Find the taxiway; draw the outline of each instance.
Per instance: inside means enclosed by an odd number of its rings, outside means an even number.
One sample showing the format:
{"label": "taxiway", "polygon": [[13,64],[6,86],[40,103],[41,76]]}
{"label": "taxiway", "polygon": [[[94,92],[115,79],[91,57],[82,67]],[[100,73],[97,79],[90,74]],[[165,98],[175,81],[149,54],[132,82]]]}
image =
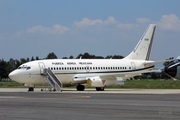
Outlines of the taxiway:
{"label": "taxiway", "polygon": [[128,120],[138,120],[142,119],[151,120],[170,120],[168,119],[178,120],[180,117],[180,99],[179,101],[180,91],[178,90],[165,90],[131,89],[127,89],[119,90],[109,89],[105,91],[98,92],[94,90],[88,90],[79,92],[72,89],[67,89],[62,92],[50,92],[46,91],[42,92],[38,91],[41,89],[35,89],[35,92],[27,92],[27,89],[21,88],[14,89],[4,88],[0,88],[0,115],[1,119],[6,120],[21,120],[19,119],[27,120],[35,119],[44,120],[54,119],[77,120],[101,120],[99,119],[108,120],[121,120],[119,119]]}

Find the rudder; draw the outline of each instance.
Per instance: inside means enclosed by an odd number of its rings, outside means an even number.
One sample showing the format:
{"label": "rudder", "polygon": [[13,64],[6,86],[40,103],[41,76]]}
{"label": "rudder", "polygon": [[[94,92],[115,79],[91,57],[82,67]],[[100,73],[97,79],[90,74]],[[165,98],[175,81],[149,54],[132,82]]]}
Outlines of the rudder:
{"label": "rudder", "polygon": [[132,52],[126,57],[123,59],[127,59],[142,60],[149,60],[151,49],[153,41],[155,31],[156,25],[154,24],[150,24],[145,32],[136,46]]}

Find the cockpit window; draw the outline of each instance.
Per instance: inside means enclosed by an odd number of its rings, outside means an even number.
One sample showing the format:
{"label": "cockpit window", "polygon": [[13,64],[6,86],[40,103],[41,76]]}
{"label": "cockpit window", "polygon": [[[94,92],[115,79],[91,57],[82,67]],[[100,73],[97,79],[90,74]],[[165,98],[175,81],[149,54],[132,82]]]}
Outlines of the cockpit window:
{"label": "cockpit window", "polygon": [[180,59],[176,59],[172,62],[173,64],[176,63],[180,62]]}
{"label": "cockpit window", "polygon": [[28,66],[26,69],[28,70],[32,68]]}
{"label": "cockpit window", "polygon": [[23,67],[20,66],[16,69],[21,69]]}
{"label": "cockpit window", "polygon": [[180,62],[180,59],[176,59],[177,62]]}
{"label": "cockpit window", "polygon": [[31,67],[26,65],[21,65],[23,66],[20,66],[16,69],[22,69],[27,70],[31,69]]}

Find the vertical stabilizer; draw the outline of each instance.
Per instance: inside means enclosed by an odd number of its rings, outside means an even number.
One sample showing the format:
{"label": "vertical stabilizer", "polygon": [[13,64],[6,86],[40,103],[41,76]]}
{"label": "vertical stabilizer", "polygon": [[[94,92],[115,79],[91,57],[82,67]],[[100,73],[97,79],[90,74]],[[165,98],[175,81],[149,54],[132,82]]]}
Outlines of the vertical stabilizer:
{"label": "vertical stabilizer", "polygon": [[126,57],[123,59],[127,59],[142,60],[149,60],[151,49],[154,35],[156,26],[155,24],[150,24],[146,31],[145,32],[136,46],[132,52]]}

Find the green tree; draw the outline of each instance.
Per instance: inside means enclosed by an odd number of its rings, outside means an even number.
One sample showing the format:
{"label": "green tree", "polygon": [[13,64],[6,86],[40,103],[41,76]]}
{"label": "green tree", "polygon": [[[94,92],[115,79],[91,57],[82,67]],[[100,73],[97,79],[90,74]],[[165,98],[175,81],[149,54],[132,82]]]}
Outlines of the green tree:
{"label": "green tree", "polygon": [[81,59],[79,58],[84,59],[104,59],[104,57],[100,56],[90,55],[90,54],[86,52],[87,53],[81,54],[80,54],[75,58],[77,59]]}
{"label": "green tree", "polygon": [[16,59],[15,62],[15,68],[17,68],[21,65],[20,61]]}
{"label": "green tree", "polygon": [[113,55],[109,55],[104,59],[120,59],[124,58],[124,57],[120,55],[116,55],[112,56]]}
{"label": "green tree", "polygon": [[48,54],[46,58],[47,59],[57,59],[57,57],[54,52],[52,52]]}
{"label": "green tree", "polygon": [[39,58],[40,57],[36,56],[36,60],[39,60]]}
{"label": "green tree", "polygon": [[24,58],[22,58],[20,59],[21,63],[22,64],[27,62],[28,61]]}
{"label": "green tree", "polygon": [[34,61],[35,60],[33,56],[31,57],[31,61]]}
{"label": "green tree", "polygon": [[28,62],[31,60],[28,58],[25,60]]}
{"label": "green tree", "polygon": [[86,52],[86,54],[85,52],[82,58],[84,59],[88,59],[92,58],[90,54]]}
{"label": "green tree", "polygon": [[14,70],[15,68],[16,70],[16,63],[14,59],[10,58],[10,60],[8,62],[8,71],[10,72]]}
{"label": "green tree", "polygon": [[71,55],[69,58],[69,59],[73,59],[74,57]]}
{"label": "green tree", "polygon": [[84,55],[80,54],[75,58],[78,59],[82,58],[82,56]]}
{"label": "green tree", "polygon": [[64,57],[61,59],[68,59],[68,57]]}
{"label": "green tree", "polygon": [[0,59],[0,77],[3,78],[7,78],[8,76],[8,66],[7,62],[2,59],[1,61]]}
{"label": "green tree", "polygon": [[158,79],[158,77],[157,73],[153,72],[152,74],[151,72],[151,78],[154,79]]}

